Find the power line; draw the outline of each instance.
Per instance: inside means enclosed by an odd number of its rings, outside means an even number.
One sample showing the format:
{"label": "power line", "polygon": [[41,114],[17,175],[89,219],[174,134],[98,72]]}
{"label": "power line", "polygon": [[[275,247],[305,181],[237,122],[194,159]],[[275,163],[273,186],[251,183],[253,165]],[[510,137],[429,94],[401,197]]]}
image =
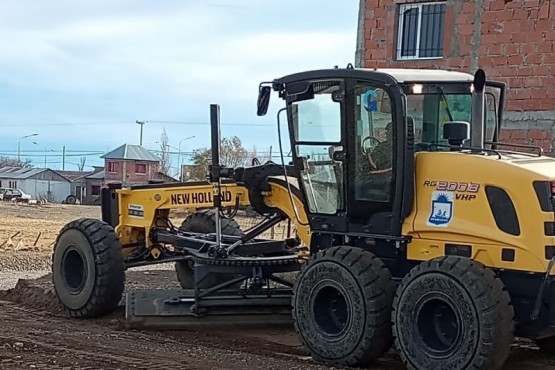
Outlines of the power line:
{"label": "power line", "polygon": [[[40,123],[36,122],[16,123],[8,123],[4,122],[0,123],[0,127],[10,127],[15,126],[22,127],[67,126],[87,126],[110,125],[114,126],[117,125],[130,125],[136,122],[62,122],[52,123],[44,122]],[[147,122],[152,123],[172,124],[181,125],[199,125],[208,126],[211,124],[208,122],[200,122],[178,121],[167,121],[147,120]],[[237,126],[260,127],[274,127],[269,125],[264,124],[248,123],[228,123],[224,122],[220,125],[229,126]]]}

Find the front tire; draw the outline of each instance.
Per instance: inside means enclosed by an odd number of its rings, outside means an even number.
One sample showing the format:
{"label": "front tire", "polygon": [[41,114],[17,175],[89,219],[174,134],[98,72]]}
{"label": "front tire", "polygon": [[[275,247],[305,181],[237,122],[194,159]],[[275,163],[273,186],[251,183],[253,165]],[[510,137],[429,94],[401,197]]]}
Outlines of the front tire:
{"label": "front tire", "polygon": [[343,246],[330,248],[312,256],[302,269],[294,284],[292,303],[292,312],[295,328],[304,346],[308,349],[315,360],[332,364],[355,366],[369,362],[381,356],[391,345],[391,309],[395,287],[389,271],[382,261],[369,252],[355,247]]}
{"label": "front tire", "polygon": [[450,256],[431,260],[420,264],[405,276],[397,291],[392,318],[396,347],[407,367],[413,369],[500,369],[506,361],[513,338],[514,326],[513,318],[514,314],[509,295],[500,279],[490,270],[481,264],[470,259]]}
{"label": "front tire", "polygon": [[125,279],[125,267],[121,245],[116,234],[111,226],[99,219],[79,219],[64,226],[57,237],[53,253],[52,268],[53,283],[56,295],[68,314],[74,317],[88,318],[101,316],[113,312],[117,307],[123,294]]}

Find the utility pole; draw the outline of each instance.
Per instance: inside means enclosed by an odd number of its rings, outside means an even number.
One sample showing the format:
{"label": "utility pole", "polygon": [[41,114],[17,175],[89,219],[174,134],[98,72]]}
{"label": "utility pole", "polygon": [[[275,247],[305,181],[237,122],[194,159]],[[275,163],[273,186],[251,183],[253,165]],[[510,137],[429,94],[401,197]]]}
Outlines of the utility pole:
{"label": "utility pole", "polygon": [[[42,145],[41,145],[35,141],[33,141],[33,145],[34,144],[38,146],[43,148],[44,150],[44,168],[47,169],[47,148]],[[50,151],[55,151],[52,149],[50,149]]]}
{"label": "utility pole", "polygon": [[63,148],[62,161],[62,170],[65,170],[65,160],[66,148],[64,144]]}
{"label": "utility pole", "polygon": [[136,123],[140,125],[140,144],[142,147],[143,139],[143,128],[144,124],[148,121],[140,121],[136,120]]}

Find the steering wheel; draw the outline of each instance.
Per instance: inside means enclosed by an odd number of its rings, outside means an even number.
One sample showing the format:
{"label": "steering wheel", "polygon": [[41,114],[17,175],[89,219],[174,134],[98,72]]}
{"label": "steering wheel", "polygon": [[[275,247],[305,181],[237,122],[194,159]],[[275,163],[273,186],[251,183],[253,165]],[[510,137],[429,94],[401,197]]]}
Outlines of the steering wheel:
{"label": "steering wheel", "polygon": [[366,156],[374,150],[377,145],[381,143],[381,141],[375,137],[371,136],[367,136],[362,140],[361,145],[361,149],[362,153]]}

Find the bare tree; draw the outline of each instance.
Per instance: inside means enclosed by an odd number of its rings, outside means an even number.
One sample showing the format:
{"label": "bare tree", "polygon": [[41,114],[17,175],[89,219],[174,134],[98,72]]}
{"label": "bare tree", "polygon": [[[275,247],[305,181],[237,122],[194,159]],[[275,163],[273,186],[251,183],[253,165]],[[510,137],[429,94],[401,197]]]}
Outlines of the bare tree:
{"label": "bare tree", "polygon": [[[260,159],[260,162],[264,162],[268,159],[257,157],[256,147],[253,147],[252,151],[245,149],[241,141],[238,137],[235,136],[230,138],[223,138],[221,142],[220,155],[220,164],[223,166],[236,168],[237,167],[250,166],[254,158]],[[208,168],[211,163],[211,149],[207,148],[200,148],[193,151],[192,158],[193,164],[190,170],[190,179],[199,180],[206,179],[208,172]]]}
{"label": "bare tree", "polygon": [[0,156],[0,167],[33,167],[33,166],[30,159],[23,160],[19,160],[15,158],[11,158],[6,156]]}
{"label": "bare tree", "polygon": [[84,156],[80,158],[80,163],[78,165],[78,171],[84,171],[84,169],[86,161],[86,156],[85,158]]}
{"label": "bare tree", "polygon": [[161,152],[160,171],[166,175],[170,176],[171,160],[169,151],[170,151],[169,143],[169,139],[166,132],[164,127],[160,142]]}
{"label": "bare tree", "polygon": [[249,157],[251,161],[255,158],[261,163],[264,163],[271,160],[271,146],[269,152],[258,152],[256,145],[253,145],[253,147],[249,153]]}

